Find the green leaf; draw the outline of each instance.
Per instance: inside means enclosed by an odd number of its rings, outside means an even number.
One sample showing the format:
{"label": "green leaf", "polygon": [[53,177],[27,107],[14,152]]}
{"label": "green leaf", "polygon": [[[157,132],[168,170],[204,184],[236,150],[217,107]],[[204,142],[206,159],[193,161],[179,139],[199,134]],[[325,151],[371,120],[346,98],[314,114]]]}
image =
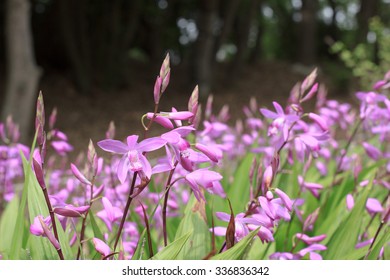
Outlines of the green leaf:
{"label": "green leaf", "polygon": [[178,229],[176,233],[175,240],[182,236],[188,232],[192,232],[191,236],[189,237],[189,241],[185,245],[178,255],[176,259],[202,259],[210,252],[211,248],[211,234],[208,226],[205,219],[206,219],[205,206],[204,201],[198,202],[194,196],[192,195],[187,205],[184,213],[184,217],[181,221]]}
{"label": "green leaf", "polygon": [[4,256],[4,254],[8,255],[10,251],[16,223],[19,205],[19,199],[16,195],[7,206],[4,211],[3,215],[1,216],[0,223],[0,251]]}
{"label": "green leaf", "polygon": [[242,161],[234,175],[234,180],[231,186],[225,186],[225,190],[227,190],[227,197],[230,199],[234,213],[240,213],[243,209],[250,198],[249,194],[250,188],[249,172],[253,161],[254,155],[249,153]]}
{"label": "green leaf", "polygon": [[[30,224],[32,224],[36,216],[41,215],[45,217],[49,216],[49,213],[42,189],[37,181],[35,175],[32,171],[30,165],[27,167],[30,171],[25,178],[25,185],[28,189],[28,193],[27,197],[29,216],[30,220]],[[55,249],[51,243],[46,238],[42,237],[30,236],[29,241],[30,249],[32,258],[40,260],[45,259],[58,259],[58,255]],[[74,259],[74,256],[70,247],[68,234],[67,236],[64,231],[58,219],[55,218],[56,222],[59,241],[65,259]]]}
{"label": "green leaf", "polygon": [[173,242],[169,244],[163,249],[156,254],[155,254],[153,258],[150,259],[155,260],[176,260],[181,250],[182,250],[189,238],[193,233],[192,230],[181,237],[177,239]]}
{"label": "green leaf", "polygon": [[363,248],[356,249],[341,257],[340,259],[345,260],[359,260],[363,258],[367,252],[367,247],[363,247]]}
{"label": "green leaf", "polygon": [[[15,260],[19,260],[20,258],[24,236],[27,229],[25,222],[25,212],[27,200],[28,190],[28,181],[25,179],[24,185],[22,193],[22,197],[20,202],[14,229],[13,234],[11,245],[11,249],[10,253],[9,258]],[[32,171],[29,165],[27,160],[21,151],[20,153],[22,160],[24,173],[24,177],[27,178]]]}
{"label": "green leaf", "polygon": [[91,224],[93,231],[94,237],[98,238],[102,240],[104,240],[103,234],[102,233],[96,221],[93,213],[91,211],[88,216],[91,222]]}
{"label": "green leaf", "polygon": [[258,233],[259,229],[258,229],[249,233],[246,237],[241,240],[231,248],[222,253],[218,254],[211,258],[211,260],[237,260],[242,259],[242,258],[244,254],[251,244],[253,239],[256,235]]}
{"label": "green leaf", "polygon": [[365,205],[369,194],[372,188],[373,178],[372,177],[368,186],[366,186],[357,202],[352,210],[335,232],[330,239],[327,245],[328,249],[324,253],[324,259],[339,260],[344,256],[355,250],[355,246],[358,240],[363,214],[364,216]]}
{"label": "green leaf", "polygon": [[275,252],[275,243],[277,242],[271,242],[263,244],[260,239],[261,238],[255,238],[248,249],[248,252],[244,255],[243,259],[248,260],[256,260],[267,259],[269,254],[267,253],[268,251],[273,252]]}
{"label": "green leaf", "polygon": [[[34,222],[34,218],[39,215],[45,217],[49,216],[49,212],[43,195],[42,190],[37,181],[33,172],[32,171],[27,174],[25,178],[25,188],[28,188],[27,203],[28,204],[29,222],[30,226]],[[38,260],[54,259],[58,259],[58,255],[55,249],[50,243],[47,238],[36,236],[30,235],[28,241],[28,246],[32,258]],[[31,169],[30,164],[26,168]]]}

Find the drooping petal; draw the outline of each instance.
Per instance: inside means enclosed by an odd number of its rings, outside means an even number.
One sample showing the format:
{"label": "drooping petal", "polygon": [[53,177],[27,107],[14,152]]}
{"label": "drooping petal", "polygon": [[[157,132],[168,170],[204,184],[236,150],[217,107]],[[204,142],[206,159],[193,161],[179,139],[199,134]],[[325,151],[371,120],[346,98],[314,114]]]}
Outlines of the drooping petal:
{"label": "drooping petal", "polygon": [[127,145],[122,142],[117,140],[107,139],[105,140],[99,141],[97,144],[99,147],[105,151],[118,154],[123,154],[127,153],[129,149]]}

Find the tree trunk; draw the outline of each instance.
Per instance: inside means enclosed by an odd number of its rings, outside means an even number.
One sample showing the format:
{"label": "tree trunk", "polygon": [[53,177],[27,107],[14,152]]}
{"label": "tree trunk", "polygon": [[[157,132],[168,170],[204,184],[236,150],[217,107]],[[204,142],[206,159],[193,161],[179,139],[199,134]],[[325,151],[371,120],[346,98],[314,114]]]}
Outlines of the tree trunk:
{"label": "tree trunk", "polygon": [[358,22],[358,28],[357,43],[362,43],[366,42],[367,35],[369,28],[369,20],[373,17],[378,14],[379,4],[380,4],[379,0],[361,0],[360,5],[360,9],[357,16]]}
{"label": "tree trunk", "polygon": [[32,120],[35,106],[34,106],[37,93],[37,87],[41,74],[41,70],[36,64],[34,56],[32,35],[30,21],[30,0],[8,0],[6,8],[6,46],[7,68],[6,93],[2,113],[2,118],[5,119],[8,115],[12,115],[16,123],[19,124],[21,135],[21,141],[24,142],[29,139],[29,134],[30,130],[33,126]]}
{"label": "tree trunk", "polygon": [[299,54],[300,60],[303,64],[308,65],[312,65],[316,62],[317,54],[316,35],[317,37],[317,21],[316,16],[318,5],[317,0],[302,0],[302,19],[300,32],[301,36],[300,41],[300,50]]}
{"label": "tree trunk", "polygon": [[196,52],[197,52],[195,64],[195,73],[196,81],[199,86],[199,92],[202,97],[208,96],[211,90],[211,85],[213,77],[213,71],[215,59],[215,54],[214,50],[215,44],[215,37],[214,30],[217,17],[218,0],[201,0],[200,3],[200,13],[198,23],[199,32],[199,36],[197,40]]}
{"label": "tree trunk", "polygon": [[258,0],[252,0],[248,1],[242,1],[242,10],[238,19],[237,30],[237,41],[236,43],[237,47],[237,51],[233,65],[233,69],[232,70],[233,74],[238,74],[240,71],[245,61],[246,57],[248,53],[248,42],[250,31],[252,27],[257,10],[256,9]]}

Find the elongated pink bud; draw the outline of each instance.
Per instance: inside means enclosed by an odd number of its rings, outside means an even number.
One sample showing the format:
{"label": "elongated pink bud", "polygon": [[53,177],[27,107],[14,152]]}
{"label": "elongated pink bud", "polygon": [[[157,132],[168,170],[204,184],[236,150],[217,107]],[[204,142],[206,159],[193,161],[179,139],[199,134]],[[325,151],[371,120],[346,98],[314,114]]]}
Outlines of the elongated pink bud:
{"label": "elongated pink bud", "polygon": [[160,112],[161,116],[174,120],[187,120],[192,117],[193,117],[193,113],[188,111],[181,111],[179,112]]}
{"label": "elongated pink bud", "polygon": [[354,207],[354,199],[352,195],[353,194],[348,194],[346,197],[346,199],[347,209],[350,210]]}
{"label": "elongated pink bud", "polygon": [[115,136],[115,124],[112,120],[109,124],[108,130],[106,132],[106,139],[113,139]]}
{"label": "elongated pink bud", "polygon": [[91,139],[90,140],[89,142],[87,156],[89,165],[91,169],[93,176],[96,176],[98,168],[98,160],[95,148],[93,143]]}
{"label": "elongated pink bud", "polygon": [[49,120],[49,127],[51,131],[53,129],[57,119],[57,108],[55,107],[50,115]]}
{"label": "elongated pink bud", "polygon": [[309,113],[308,115],[310,119],[311,119],[324,131],[328,131],[329,129],[329,128],[326,122],[322,117],[318,115],[313,113]]}
{"label": "elongated pink bud", "polygon": [[273,170],[271,165],[269,165],[264,172],[263,179],[263,185],[266,191],[269,189],[272,184],[273,178]]}
{"label": "elongated pink bud", "polygon": [[304,223],[303,227],[303,231],[313,230],[313,226],[316,221],[318,217],[320,208],[317,208],[313,213],[309,214]]}
{"label": "elongated pink bud", "polygon": [[46,189],[42,167],[37,161],[37,160],[33,158],[33,162],[34,172],[36,176],[38,182],[42,189]]}
{"label": "elongated pink bud", "polygon": [[194,110],[196,109],[198,104],[199,92],[198,85],[196,85],[190,97],[188,104],[188,111],[193,113],[195,114]]}
{"label": "elongated pink bud", "polygon": [[368,156],[374,160],[378,160],[382,155],[381,151],[379,149],[372,145],[366,142],[363,142],[362,144]]}
{"label": "elongated pink bud", "polygon": [[167,75],[163,78],[161,88],[161,93],[164,93],[169,83],[170,79],[170,72],[171,74],[170,69],[167,73]]}
{"label": "elongated pink bud", "polygon": [[42,92],[40,90],[38,97],[36,105],[36,114],[35,125],[37,132],[37,143],[40,147],[43,143],[44,139],[44,132],[45,116],[44,105]]}
{"label": "elongated pink bud", "polygon": [[158,104],[159,102],[161,91],[162,79],[159,75],[156,79],[154,87],[154,100],[155,104]]}
{"label": "elongated pink bud", "polygon": [[301,240],[307,244],[310,245],[320,242],[326,238],[326,235],[324,234],[317,236],[310,237],[305,234],[299,233],[297,233],[296,236],[296,238]]}
{"label": "elongated pink bud", "polygon": [[210,147],[208,147],[202,144],[198,143],[196,145],[195,143],[195,148],[202,152],[205,155],[211,160],[214,162],[218,162],[218,161],[222,156],[222,154],[220,150],[216,148]]}
{"label": "elongated pink bud", "polygon": [[160,71],[159,76],[163,79],[165,78],[167,74],[170,70],[170,56],[168,52],[164,60],[160,69]]}
{"label": "elongated pink bud", "polygon": [[101,240],[97,238],[93,238],[92,240],[94,244],[94,246],[97,252],[98,252],[104,257],[108,256],[109,255],[111,251],[110,248],[106,243]]}
{"label": "elongated pink bud", "polygon": [[310,90],[300,101],[302,103],[309,100],[314,96],[318,89],[318,83],[315,83]]}
{"label": "elongated pink bud", "polygon": [[56,239],[52,233],[49,229],[45,222],[43,220],[41,216],[38,216],[39,221],[41,225],[45,235],[49,240],[55,248],[55,249],[59,250],[60,249],[60,245],[58,241]]}
{"label": "elongated pink bud", "polygon": [[55,213],[62,216],[69,217],[73,217],[78,218],[76,217],[81,217],[89,210],[90,206],[85,206],[75,207],[71,205],[68,205],[64,207],[57,207],[53,209],[54,213]]}
{"label": "elongated pink bud", "polygon": [[291,200],[287,194],[280,190],[281,189],[276,188],[275,191],[279,197],[280,197],[283,202],[283,203],[289,211],[292,211],[292,206],[293,204]]}
{"label": "elongated pink bud", "polygon": [[315,68],[304,80],[301,85],[301,91],[302,93],[309,89],[313,84],[315,80],[317,77],[317,68]]}
{"label": "elongated pink bud", "polygon": [[[157,115],[156,115],[154,119],[154,123],[155,122],[166,128],[171,129],[175,128],[171,121],[167,118],[163,116]],[[154,114],[152,113],[147,113],[146,115],[148,119],[152,119]]]}
{"label": "elongated pink bud", "polygon": [[83,184],[87,185],[91,185],[91,183],[79,170],[75,165],[71,163],[71,168],[72,172],[77,179]]}
{"label": "elongated pink bud", "polygon": [[213,104],[213,95],[209,95],[209,96],[206,103],[205,112],[205,119],[207,120],[211,117]]}

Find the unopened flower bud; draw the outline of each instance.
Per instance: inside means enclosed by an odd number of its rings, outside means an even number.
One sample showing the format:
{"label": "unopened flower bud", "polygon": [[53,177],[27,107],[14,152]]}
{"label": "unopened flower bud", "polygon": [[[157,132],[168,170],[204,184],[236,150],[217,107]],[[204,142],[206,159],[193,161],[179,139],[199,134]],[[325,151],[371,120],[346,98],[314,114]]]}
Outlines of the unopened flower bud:
{"label": "unopened flower bud", "polygon": [[154,87],[154,100],[155,104],[158,104],[159,102],[161,91],[162,79],[159,75],[156,79]]}

